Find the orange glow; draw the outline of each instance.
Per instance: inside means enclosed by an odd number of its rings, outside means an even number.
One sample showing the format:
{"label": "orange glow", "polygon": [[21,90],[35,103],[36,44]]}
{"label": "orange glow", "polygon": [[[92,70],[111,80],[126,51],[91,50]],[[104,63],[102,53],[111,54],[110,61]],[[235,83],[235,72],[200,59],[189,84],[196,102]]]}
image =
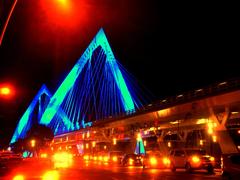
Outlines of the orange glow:
{"label": "orange glow", "polygon": [[213,134],[213,127],[216,125],[214,123],[210,121],[211,122],[208,122],[207,126],[208,124],[208,134]]}
{"label": "orange glow", "polygon": [[36,141],[35,140],[31,140],[30,143],[31,143],[31,147],[35,147],[36,143]]}
{"label": "orange glow", "polygon": [[193,156],[192,158],[192,162],[195,163],[199,163],[200,161],[199,157],[197,156]]}
{"label": "orange glow", "polygon": [[157,166],[157,159],[155,157],[151,157],[150,160],[151,165],[155,166],[156,164]]}
{"label": "orange glow", "polygon": [[129,165],[133,165],[134,160],[130,158],[129,161]]}
{"label": "orange glow", "polygon": [[103,161],[106,162],[110,159],[106,156],[104,156]]}
{"label": "orange glow", "polygon": [[59,180],[59,175],[57,171],[53,170],[54,171],[48,171],[43,175],[42,179],[45,180]]}
{"label": "orange glow", "polygon": [[215,135],[212,136],[213,142],[217,142],[217,136]]}
{"label": "orange glow", "polygon": [[43,153],[39,155],[41,156],[39,157],[43,158],[47,158],[48,155],[45,153]]}
{"label": "orange glow", "polygon": [[215,158],[213,157],[208,158],[211,160],[209,161],[215,161]]}
{"label": "orange glow", "polygon": [[84,155],[83,159],[84,157],[84,160],[89,160],[89,155]]}
{"label": "orange glow", "polygon": [[92,147],[95,147],[96,146],[96,142],[94,140],[92,143]]}
{"label": "orange glow", "polygon": [[87,134],[87,138],[91,137],[90,136],[90,132],[88,130]]}
{"label": "orange glow", "polygon": [[67,7],[69,6],[69,0],[56,0],[60,3],[58,4],[66,8]]}
{"label": "orange glow", "polygon": [[171,146],[171,142],[168,142],[167,145],[170,149]]}
{"label": "orange glow", "polygon": [[13,97],[15,93],[14,89],[11,85],[7,84],[2,84],[4,85],[0,85],[0,97],[7,98],[12,98]]}
{"label": "orange glow", "polygon": [[138,133],[137,136],[137,141],[141,141],[142,137],[141,138],[141,133]]}
{"label": "orange glow", "polygon": [[9,87],[5,87],[1,88],[1,94],[4,95],[9,95],[10,93],[11,92]]}
{"label": "orange glow", "polygon": [[25,179],[23,175],[18,175],[14,176],[13,180],[24,180]]}
{"label": "orange glow", "polygon": [[200,143],[200,145],[203,146],[203,140],[201,138]]}
{"label": "orange glow", "polygon": [[99,155],[98,160],[102,161],[103,157],[101,155],[100,157]]}
{"label": "orange glow", "polygon": [[72,155],[66,152],[60,152],[62,153],[58,153],[54,154],[53,159],[54,164],[55,168],[66,168],[71,166],[72,164]]}
{"label": "orange glow", "polygon": [[166,165],[170,165],[170,159],[166,157],[164,157],[163,160],[163,164]]}
{"label": "orange glow", "polygon": [[117,141],[117,139],[115,138],[113,138],[113,145],[116,145]]}
{"label": "orange glow", "polygon": [[115,157],[112,157],[112,160],[115,162],[117,162],[117,156],[113,156]]}
{"label": "orange glow", "polygon": [[236,131],[239,133],[237,134],[240,134],[240,130]]}
{"label": "orange glow", "polygon": [[90,11],[90,7],[87,1],[83,1],[63,0],[50,0],[52,1],[41,0],[41,6],[43,13],[43,17],[45,18],[47,26],[48,25],[52,28],[57,28],[61,27],[67,30],[67,29],[71,31],[72,30],[77,28],[80,24],[82,25],[86,24],[89,18],[88,14]]}

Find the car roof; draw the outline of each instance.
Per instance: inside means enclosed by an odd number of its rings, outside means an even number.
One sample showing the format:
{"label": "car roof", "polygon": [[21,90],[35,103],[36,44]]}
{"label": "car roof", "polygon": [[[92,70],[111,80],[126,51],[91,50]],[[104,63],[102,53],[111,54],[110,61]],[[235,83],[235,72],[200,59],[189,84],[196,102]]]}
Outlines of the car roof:
{"label": "car roof", "polygon": [[206,149],[198,148],[174,148],[176,149],[172,149],[172,151],[179,150],[201,150],[202,151]]}

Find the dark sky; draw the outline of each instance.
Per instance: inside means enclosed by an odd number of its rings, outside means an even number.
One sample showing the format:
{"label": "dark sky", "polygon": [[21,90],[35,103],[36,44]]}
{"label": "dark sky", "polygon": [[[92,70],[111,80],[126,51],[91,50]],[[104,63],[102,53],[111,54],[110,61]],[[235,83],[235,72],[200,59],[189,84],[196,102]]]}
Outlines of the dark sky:
{"label": "dark sky", "polygon": [[[42,84],[46,83],[49,88],[53,92],[76,62],[99,29],[103,27],[116,58],[130,72],[156,96],[156,100],[171,95],[197,88],[219,81],[240,76],[239,50],[239,30],[237,16],[237,12],[233,9],[234,5],[229,7],[224,4],[163,4],[156,0],[69,0],[73,8],[59,10],[63,7],[55,5],[57,0],[19,0],[13,13],[6,31],[0,50],[0,83],[9,82],[15,86],[16,94],[13,100],[0,100],[0,138],[7,134],[3,141],[7,141],[12,134],[18,119],[23,113]],[[0,28],[1,32],[11,3],[10,1],[0,0]]]}

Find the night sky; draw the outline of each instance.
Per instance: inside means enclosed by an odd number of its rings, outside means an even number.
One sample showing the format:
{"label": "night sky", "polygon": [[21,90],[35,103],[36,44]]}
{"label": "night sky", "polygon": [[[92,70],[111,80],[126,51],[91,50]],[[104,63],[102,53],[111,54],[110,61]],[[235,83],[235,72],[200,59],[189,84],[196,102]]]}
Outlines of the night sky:
{"label": "night sky", "polygon": [[[13,13],[6,31],[0,50],[0,83],[11,83],[15,88],[16,93],[13,99],[1,99],[0,106],[0,143],[7,143],[13,132],[17,122],[43,83],[53,92],[71,69],[100,28],[103,27],[116,58],[139,81],[156,96],[156,100],[172,95],[218,82],[231,78],[236,78],[240,77],[239,48],[239,30],[237,16],[237,12],[224,4],[162,4],[157,0],[70,0],[63,6],[57,4],[57,0],[19,0]],[[0,32],[1,32],[12,1],[0,0]]]}

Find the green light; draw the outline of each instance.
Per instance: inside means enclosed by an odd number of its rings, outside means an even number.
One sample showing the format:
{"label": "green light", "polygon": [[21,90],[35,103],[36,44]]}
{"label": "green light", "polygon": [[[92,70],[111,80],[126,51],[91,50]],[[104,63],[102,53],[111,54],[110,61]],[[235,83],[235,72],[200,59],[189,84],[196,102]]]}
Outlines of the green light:
{"label": "green light", "polygon": [[40,123],[48,125],[51,121],[59,109],[65,98],[67,94],[73,86],[77,78],[81,72],[85,65],[91,58],[94,50],[99,46],[101,46],[104,51],[106,55],[107,60],[110,64],[111,70],[118,87],[119,91],[121,94],[121,99],[124,106],[125,111],[134,110],[134,104],[125,82],[119,69],[109,44],[102,28],[100,30],[90,44],[68,75],[57,90],[56,92],[51,99],[50,102],[47,107],[41,118]]}
{"label": "green light", "polygon": [[10,143],[12,143],[16,142],[19,137],[23,138],[24,137],[25,137],[27,131],[30,127],[32,123],[32,117],[31,117],[34,110],[37,104],[40,97],[44,94],[45,94],[50,97],[51,95],[46,86],[44,85],[43,85],[36,95],[31,103],[19,121],[19,122],[11,140]]}

